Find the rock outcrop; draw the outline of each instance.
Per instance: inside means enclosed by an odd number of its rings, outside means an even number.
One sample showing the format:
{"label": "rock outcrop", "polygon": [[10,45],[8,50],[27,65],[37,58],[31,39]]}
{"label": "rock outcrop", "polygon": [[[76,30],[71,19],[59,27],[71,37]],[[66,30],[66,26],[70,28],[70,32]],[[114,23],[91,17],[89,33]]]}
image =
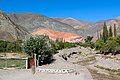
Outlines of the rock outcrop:
{"label": "rock outcrop", "polygon": [[11,20],[3,11],[0,11],[0,40],[11,41],[13,41],[20,40],[25,38],[25,35],[29,34],[28,33],[28,31],[24,28],[18,25],[17,25],[13,22]]}
{"label": "rock outcrop", "polygon": [[85,32],[84,34],[85,31],[84,30],[80,30],[74,29],[71,25],[61,22],[45,16],[40,14],[30,13],[9,13],[8,15],[13,22],[26,28],[29,32],[33,32],[37,30],[39,28],[48,28],[59,31],[66,32],[70,32],[84,36]]}
{"label": "rock outcrop", "polygon": [[45,35],[49,36],[50,39],[54,41],[57,41],[55,40],[60,39],[65,42],[84,42],[84,41],[83,37],[73,33],[67,32],[61,32],[50,29],[42,28],[43,29],[38,29],[38,30],[32,33],[32,35]]}

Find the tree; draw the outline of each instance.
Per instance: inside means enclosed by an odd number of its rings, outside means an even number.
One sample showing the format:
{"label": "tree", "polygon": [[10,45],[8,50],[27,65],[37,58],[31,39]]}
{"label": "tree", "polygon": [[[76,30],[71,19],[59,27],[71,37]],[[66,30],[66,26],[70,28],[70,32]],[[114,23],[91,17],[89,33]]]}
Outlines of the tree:
{"label": "tree", "polygon": [[120,54],[120,35],[119,35],[115,37],[109,37],[107,41],[106,42],[105,44],[103,40],[104,39],[100,39],[96,41],[95,46],[96,49],[101,51],[101,52],[105,54],[108,53],[106,54],[111,53],[115,55],[116,54]]}
{"label": "tree", "polygon": [[116,24],[114,24],[114,37],[117,35]]}
{"label": "tree", "polygon": [[103,39],[98,39],[95,44],[95,48],[96,50],[100,50],[102,47],[103,46],[106,44],[104,43]]}
{"label": "tree", "polygon": [[118,43],[119,43],[120,46],[120,35],[118,35],[115,37],[115,41]]}
{"label": "tree", "polygon": [[53,48],[50,42],[49,37],[41,35],[37,35],[35,36],[31,36],[23,41],[22,47],[25,52],[31,56],[33,56],[33,54],[36,54],[37,55],[37,59],[41,61],[38,62],[41,64],[49,62],[52,58],[52,53],[54,53],[53,50]]}
{"label": "tree", "polygon": [[86,43],[91,43],[91,41],[93,37],[91,36],[87,36],[87,38],[85,40]]}
{"label": "tree", "polygon": [[6,52],[7,42],[5,41],[1,41],[0,39],[0,52]]}
{"label": "tree", "polygon": [[106,42],[108,38],[108,32],[106,23],[104,23],[103,30],[103,38],[104,42]]}
{"label": "tree", "polygon": [[119,45],[116,41],[115,38],[111,37],[111,39],[110,37],[104,46],[102,46],[101,51],[105,53],[115,53],[116,49]]}
{"label": "tree", "polygon": [[104,38],[103,37],[100,31],[100,39]]}
{"label": "tree", "polygon": [[15,46],[16,52],[22,52],[21,45],[22,41],[21,40],[17,40],[15,43]]}
{"label": "tree", "polygon": [[112,26],[110,24],[109,33],[109,37],[113,37]]}

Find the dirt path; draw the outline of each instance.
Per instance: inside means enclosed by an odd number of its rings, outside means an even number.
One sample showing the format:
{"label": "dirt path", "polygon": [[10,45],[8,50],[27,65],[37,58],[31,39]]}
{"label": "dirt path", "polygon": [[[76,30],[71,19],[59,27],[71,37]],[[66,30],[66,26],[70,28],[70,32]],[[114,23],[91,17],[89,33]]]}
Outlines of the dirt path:
{"label": "dirt path", "polygon": [[[75,70],[75,72],[73,73],[64,74],[60,74],[58,75],[62,75],[61,77],[63,78],[59,79],[60,80],[93,80],[91,75],[87,68],[80,65],[74,64],[71,63],[63,59],[61,55],[73,53],[71,52],[77,52],[78,51],[79,53],[80,49],[81,48],[76,47],[78,48],[74,48],[68,49],[60,50],[58,54],[54,55],[54,59],[56,59],[55,62],[51,63],[53,64],[41,66],[37,69],[60,69],[58,70],[65,69],[69,69],[67,70],[71,69]],[[54,75],[54,78],[57,78],[58,74],[52,74]],[[76,76],[76,72],[78,73]],[[44,74],[43,72],[42,74]],[[47,75],[49,75],[48,73]],[[64,77],[62,77],[63,75]]]}
{"label": "dirt path", "polygon": [[53,73],[55,74],[42,72],[37,72],[37,73],[33,75],[31,71],[32,70],[21,70],[17,69],[13,70],[0,70],[0,80],[93,80],[93,79],[90,73],[87,68],[76,64],[71,64],[73,63],[68,62],[61,57],[62,54],[67,54],[65,53],[69,54],[75,51],[79,51],[81,49],[79,48],[72,48],[70,49],[60,50],[58,54],[54,55],[55,60],[56,58],[55,62],[51,63],[53,64],[45,65],[41,66],[37,68],[37,70],[42,68],[43,69],[61,69],[59,70],[64,69],[73,69],[76,71],[72,73],[61,74]]}

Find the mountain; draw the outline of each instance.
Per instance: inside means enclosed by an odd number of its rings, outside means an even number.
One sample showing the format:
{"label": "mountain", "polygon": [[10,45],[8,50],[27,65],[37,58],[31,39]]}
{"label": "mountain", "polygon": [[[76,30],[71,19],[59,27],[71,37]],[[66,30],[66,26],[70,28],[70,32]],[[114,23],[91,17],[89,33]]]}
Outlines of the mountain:
{"label": "mountain", "polygon": [[85,33],[85,31],[83,29],[79,30],[74,28],[70,25],[59,21],[53,19],[45,16],[43,15],[31,13],[8,13],[8,15],[13,22],[24,27],[30,32],[32,32],[38,29],[39,28],[46,28],[55,30],[60,31],[66,32],[70,32],[84,36],[86,36]]}
{"label": "mountain", "polygon": [[69,17],[67,18],[52,18],[59,21],[70,25],[74,28],[76,29],[80,29],[83,28],[81,29],[88,27],[87,25],[89,25],[93,23],[91,22],[80,20],[75,19],[70,17]]}
{"label": "mountain", "polygon": [[39,29],[40,28],[44,28],[51,29],[62,32],[69,32],[80,35],[84,37],[90,36],[94,36],[98,33],[96,32],[100,32],[102,29],[104,23],[105,21],[109,28],[109,24],[110,25],[114,26],[112,25],[115,24],[117,25],[117,32],[119,32],[120,34],[120,17],[115,17],[117,18],[107,20],[103,20],[95,22],[91,22],[79,20],[77,20],[73,18],[67,17],[69,18],[50,18],[40,14],[30,13],[9,13],[7,14],[12,21],[16,24],[24,27],[25,28],[31,33]]}
{"label": "mountain", "polygon": [[117,34],[120,34],[120,27],[118,27],[117,30]]}
{"label": "mountain", "polygon": [[18,25],[17,25],[12,21],[11,20],[3,11],[0,11],[0,40],[10,41],[14,41],[24,39],[25,37],[28,33],[28,32],[25,28]]}
{"label": "mountain", "polygon": [[117,29],[117,34],[120,34],[120,16],[116,17],[116,20],[119,21]]}
{"label": "mountain", "polygon": [[[88,28],[89,31],[91,31],[91,34],[95,34],[93,40],[95,42],[98,39],[98,36],[100,33],[102,33],[103,24],[104,24],[104,22],[106,22],[108,30],[110,26],[110,24],[112,26],[112,30],[114,30],[114,24],[116,24],[116,28],[117,28],[117,34],[120,34],[120,18],[117,17],[113,19],[109,19],[109,20],[102,20],[102,21],[97,22],[93,25],[91,27]],[[96,32],[97,31],[97,32]],[[95,33],[96,32],[96,33]]]}
{"label": "mountain", "polygon": [[[110,20],[102,20],[102,21],[99,21],[91,25],[89,25],[90,27],[87,28],[86,30],[88,30],[88,32],[90,32],[90,34],[94,35],[96,32],[98,32],[102,30],[104,22],[107,24],[108,28],[109,28],[110,25],[113,26],[114,24],[116,24],[117,30],[120,27],[120,20],[119,20],[115,18],[115,19],[110,19]],[[91,32],[90,32],[91,31]],[[119,32],[119,31],[118,32]]]}
{"label": "mountain", "polygon": [[56,31],[51,29],[41,28],[43,29],[38,29],[38,30],[32,33],[32,35],[45,35],[49,36],[49,37],[52,41],[56,41],[57,39],[61,39],[66,42],[84,42],[84,40],[82,36],[72,33],[68,32],[64,32]]}
{"label": "mountain", "polygon": [[120,16],[119,16],[113,19],[106,20],[102,20],[97,22],[91,22],[79,20],[77,20],[73,18],[52,18],[54,19],[67,24],[71,25],[73,28],[78,29],[84,29],[86,33],[86,35],[94,36],[99,32],[102,30],[104,22],[106,22],[106,23],[108,27],[108,29],[111,24],[113,26],[115,23],[117,27],[117,33],[120,34]]}

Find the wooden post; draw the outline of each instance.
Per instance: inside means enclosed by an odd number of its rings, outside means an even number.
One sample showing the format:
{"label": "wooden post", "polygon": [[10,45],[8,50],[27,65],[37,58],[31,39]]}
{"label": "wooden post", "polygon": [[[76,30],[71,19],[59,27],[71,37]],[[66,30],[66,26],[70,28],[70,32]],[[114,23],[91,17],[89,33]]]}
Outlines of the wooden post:
{"label": "wooden post", "polygon": [[32,69],[32,74],[35,74],[36,72],[36,54],[34,54],[34,66],[33,64],[31,71]]}
{"label": "wooden post", "polygon": [[5,69],[7,69],[7,56],[5,52]]}
{"label": "wooden post", "polygon": [[26,58],[26,69],[28,69],[28,58]]}
{"label": "wooden post", "polygon": [[35,74],[36,72],[36,54],[34,54],[34,59],[35,67],[34,65],[35,69]]}
{"label": "wooden post", "polygon": [[38,65],[39,67],[40,56],[39,54],[38,57]]}

